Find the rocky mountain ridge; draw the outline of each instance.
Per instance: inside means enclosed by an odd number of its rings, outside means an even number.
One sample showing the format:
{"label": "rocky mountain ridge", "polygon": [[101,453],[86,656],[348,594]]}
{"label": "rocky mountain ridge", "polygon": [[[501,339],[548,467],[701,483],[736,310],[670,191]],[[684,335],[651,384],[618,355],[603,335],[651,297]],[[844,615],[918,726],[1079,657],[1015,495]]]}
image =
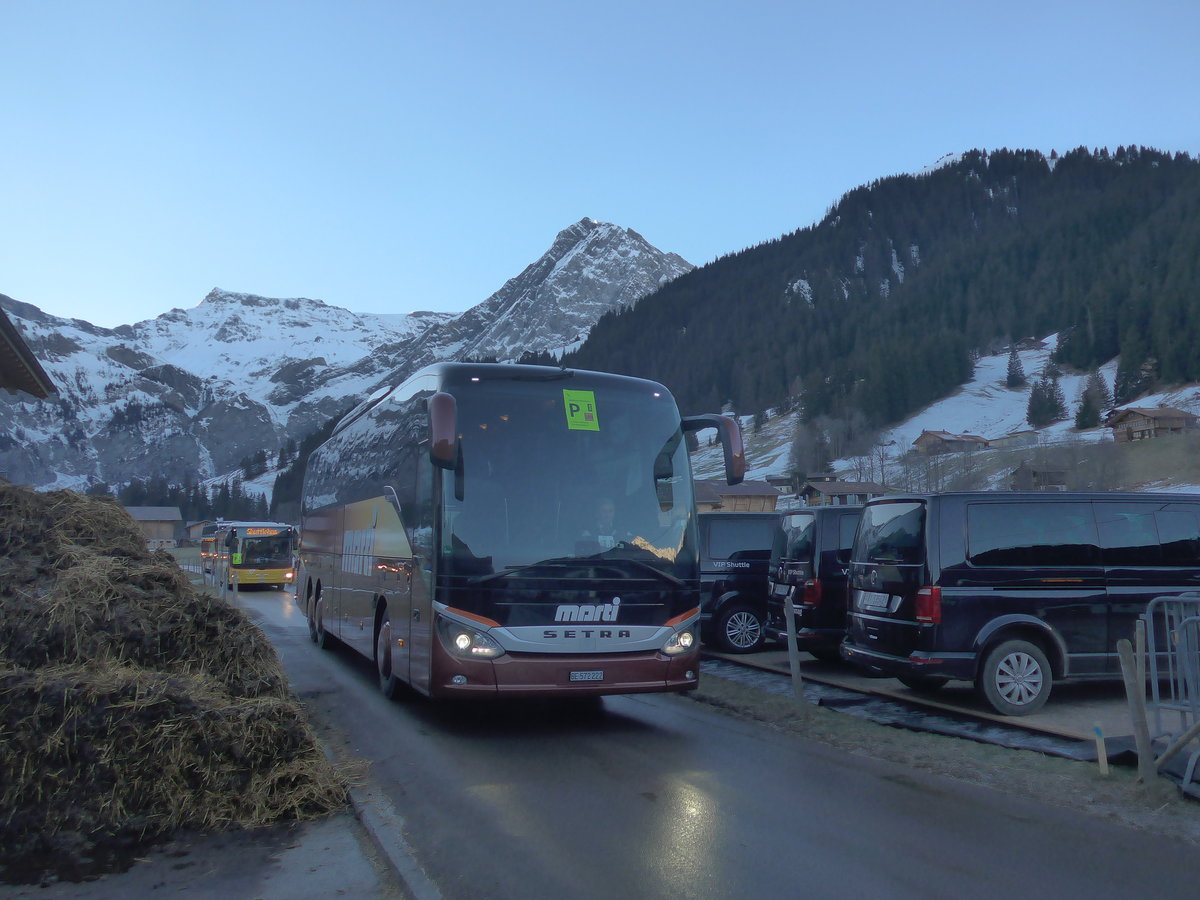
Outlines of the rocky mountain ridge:
{"label": "rocky mountain ridge", "polygon": [[559,233],[548,251],[482,303],[462,313],[361,314],[309,298],[272,298],[214,289],[194,309],[174,309],[153,319],[111,329],[49,315],[35,306],[0,295],[0,302],[60,391],[46,401],[0,391],[0,475],[36,486],[82,488],[99,481],[111,484],[160,475],[175,483],[212,477],[236,468],[242,459],[262,449],[272,456],[289,438],[297,441],[383,383],[399,379],[436,360],[490,357],[509,360],[529,351],[557,353],[583,339],[602,313],[630,304],[693,267],[677,255],[660,251],[631,230],[586,218]]}

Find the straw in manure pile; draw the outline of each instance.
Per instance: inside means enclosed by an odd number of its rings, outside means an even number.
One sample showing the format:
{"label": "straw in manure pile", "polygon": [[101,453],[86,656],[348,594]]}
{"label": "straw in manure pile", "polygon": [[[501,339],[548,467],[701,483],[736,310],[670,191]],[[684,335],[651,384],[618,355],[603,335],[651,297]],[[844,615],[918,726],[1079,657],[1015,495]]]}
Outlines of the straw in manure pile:
{"label": "straw in manure pile", "polygon": [[0,482],[0,877],[26,881],[48,871],[70,878],[110,864],[133,848],[182,828],[253,827],[323,815],[345,804],[345,789],[321,751],[268,640],[238,608],[195,590],[168,553],[150,553],[136,524],[114,501],[64,491],[37,493]]}

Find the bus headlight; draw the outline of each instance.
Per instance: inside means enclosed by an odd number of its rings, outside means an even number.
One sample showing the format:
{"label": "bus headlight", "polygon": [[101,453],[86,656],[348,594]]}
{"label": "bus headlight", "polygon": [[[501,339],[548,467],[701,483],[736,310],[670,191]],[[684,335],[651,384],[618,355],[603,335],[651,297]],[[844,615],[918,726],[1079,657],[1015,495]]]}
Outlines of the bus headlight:
{"label": "bus headlight", "polygon": [[444,648],[453,656],[463,659],[493,659],[504,654],[504,649],[493,639],[483,632],[471,627],[440,617],[437,622],[438,634]]}
{"label": "bus headlight", "polygon": [[662,649],[663,653],[669,656],[674,656],[686,653],[693,649],[695,642],[695,633],[689,629],[672,634]]}

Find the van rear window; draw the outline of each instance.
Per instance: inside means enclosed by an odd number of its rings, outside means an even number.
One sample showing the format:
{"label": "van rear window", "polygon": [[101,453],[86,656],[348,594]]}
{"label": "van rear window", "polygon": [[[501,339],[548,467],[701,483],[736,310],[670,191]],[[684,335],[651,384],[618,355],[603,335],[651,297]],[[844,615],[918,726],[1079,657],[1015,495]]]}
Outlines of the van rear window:
{"label": "van rear window", "polygon": [[968,561],[975,566],[1008,566],[1031,567],[1054,566],[1099,566],[1100,560],[1096,523],[1091,504],[1086,502],[1027,502],[1012,503],[974,503],[967,507]]}
{"label": "van rear window", "polygon": [[864,509],[854,546],[853,557],[854,561],[896,564],[919,564],[925,560],[924,536],[925,506],[923,502],[900,501],[868,505]]}
{"label": "van rear window", "polygon": [[810,562],[813,556],[815,529],[815,515],[811,513],[787,514],[782,519],[780,530],[777,534],[772,556],[773,561],[786,560],[793,562]]}

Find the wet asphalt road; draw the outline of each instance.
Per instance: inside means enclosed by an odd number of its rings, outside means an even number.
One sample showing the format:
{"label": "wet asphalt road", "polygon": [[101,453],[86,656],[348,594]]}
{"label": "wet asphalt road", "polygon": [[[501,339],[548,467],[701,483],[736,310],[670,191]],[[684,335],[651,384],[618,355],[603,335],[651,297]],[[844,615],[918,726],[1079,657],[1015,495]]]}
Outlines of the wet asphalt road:
{"label": "wet asphalt road", "polygon": [[851,757],[714,712],[683,697],[655,695],[612,697],[591,708],[535,703],[494,706],[438,706],[416,697],[389,704],[376,690],[372,666],[345,650],[321,651],[308,641],[304,618],[286,593],[244,593],[239,599],[272,639],[323,737],[344,755],[351,774],[369,763],[368,778],[390,801],[402,821],[402,838],[440,895],[448,898],[837,896],[937,897],[988,896],[1195,897],[1194,847],[887,763]]}

